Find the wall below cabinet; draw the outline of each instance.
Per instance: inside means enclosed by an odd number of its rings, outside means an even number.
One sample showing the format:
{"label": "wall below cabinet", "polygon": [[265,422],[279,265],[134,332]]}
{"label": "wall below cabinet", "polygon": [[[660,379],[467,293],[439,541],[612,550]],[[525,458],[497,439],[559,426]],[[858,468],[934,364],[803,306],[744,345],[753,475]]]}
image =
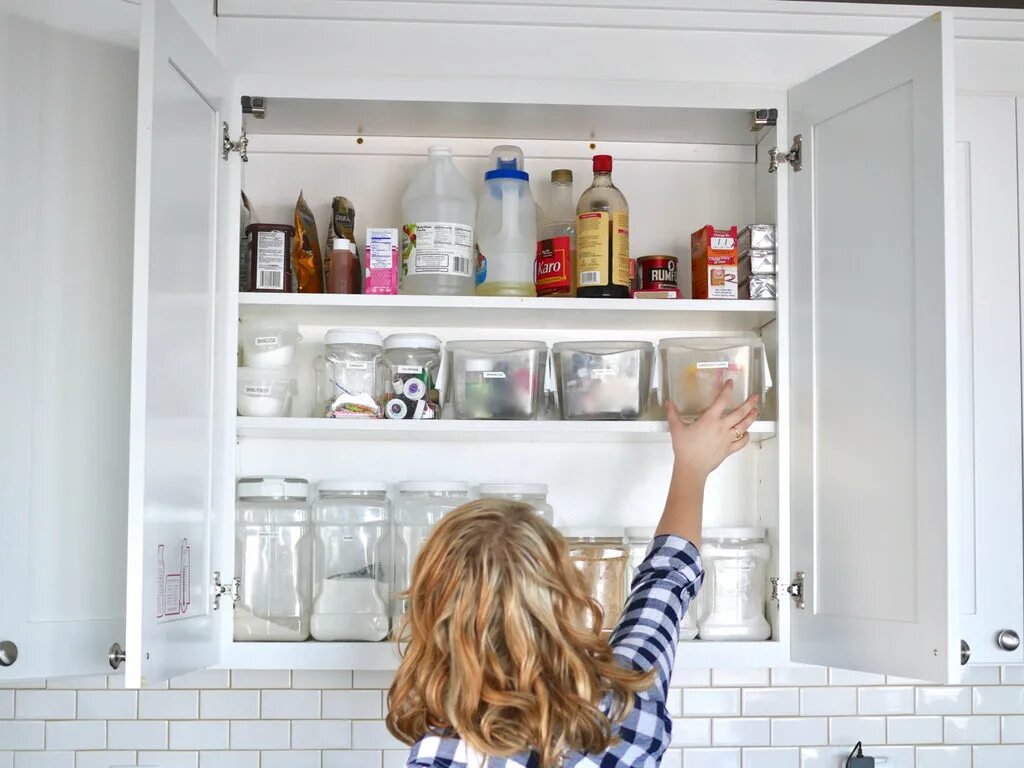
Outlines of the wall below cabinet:
{"label": "wall below cabinet", "polygon": [[[167,768],[399,768],[405,765],[406,750],[387,734],[383,719],[390,673],[334,671],[275,671],[211,670],[176,679],[162,689],[119,691],[120,679],[103,676],[27,682],[17,689],[0,689],[0,768],[121,768],[134,765]],[[1024,764],[1024,667],[969,667],[958,684],[942,687],[918,685],[902,678],[801,666],[770,669],[676,670],[668,702],[674,718],[673,746],[662,763],[663,768],[709,766],[723,768],[838,768],[856,740],[872,746],[867,753],[888,758],[887,768],[1007,768]]]}

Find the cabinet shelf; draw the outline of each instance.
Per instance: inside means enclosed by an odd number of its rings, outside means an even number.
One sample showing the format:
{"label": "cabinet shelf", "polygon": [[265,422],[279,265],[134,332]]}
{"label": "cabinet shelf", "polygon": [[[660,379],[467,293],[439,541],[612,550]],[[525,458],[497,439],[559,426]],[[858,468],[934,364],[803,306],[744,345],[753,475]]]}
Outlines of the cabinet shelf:
{"label": "cabinet shelf", "polygon": [[[477,441],[483,437],[511,442],[643,442],[668,440],[667,425],[665,421],[632,421],[612,422],[562,421],[438,420],[434,421],[344,420],[313,418],[281,418],[237,417],[237,437],[242,438],[325,440]],[[750,429],[752,440],[759,441],[776,435],[776,421],[756,421]]]}
{"label": "cabinet shelf", "polygon": [[489,328],[640,331],[677,328],[681,331],[756,331],[776,318],[776,302],[772,300],[717,301],[713,300],[663,300],[415,296],[386,296],[310,294],[239,293],[239,316],[243,319],[286,320],[306,325],[417,326],[423,328]]}

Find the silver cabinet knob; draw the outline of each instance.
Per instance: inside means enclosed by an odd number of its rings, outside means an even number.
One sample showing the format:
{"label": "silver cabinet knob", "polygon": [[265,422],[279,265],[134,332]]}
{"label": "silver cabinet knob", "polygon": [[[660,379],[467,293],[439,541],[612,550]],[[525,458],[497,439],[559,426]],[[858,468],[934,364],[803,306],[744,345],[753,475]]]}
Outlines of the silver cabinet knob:
{"label": "silver cabinet knob", "polygon": [[18,655],[18,649],[15,643],[6,640],[0,641],[0,667],[10,667],[17,661]]}
{"label": "silver cabinet knob", "polygon": [[1020,637],[1017,632],[1009,629],[1004,629],[998,633],[996,640],[1000,648],[1005,651],[1011,652],[1016,650],[1020,645]]}
{"label": "silver cabinet knob", "polygon": [[108,654],[108,661],[111,668],[115,670],[119,669],[121,665],[125,660],[125,653],[120,643],[114,642],[110,648]]}
{"label": "silver cabinet knob", "polygon": [[961,665],[965,665],[969,662],[971,655],[971,651],[970,647],[966,641],[962,640],[960,642],[960,659]]}

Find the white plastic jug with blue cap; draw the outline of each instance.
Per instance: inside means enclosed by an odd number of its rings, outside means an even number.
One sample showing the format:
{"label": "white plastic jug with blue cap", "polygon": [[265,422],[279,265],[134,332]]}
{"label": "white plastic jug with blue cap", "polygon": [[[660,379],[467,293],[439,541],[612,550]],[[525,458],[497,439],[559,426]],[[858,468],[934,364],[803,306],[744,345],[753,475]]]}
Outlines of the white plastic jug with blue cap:
{"label": "white plastic jug with blue cap", "polygon": [[476,294],[494,296],[535,296],[534,272],[537,244],[536,209],[529,185],[529,176],[524,170],[523,151],[517,146],[503,145],[492,149],[490,168],[485,174],[484,188],[478,205],[476,230],[478,254]]}

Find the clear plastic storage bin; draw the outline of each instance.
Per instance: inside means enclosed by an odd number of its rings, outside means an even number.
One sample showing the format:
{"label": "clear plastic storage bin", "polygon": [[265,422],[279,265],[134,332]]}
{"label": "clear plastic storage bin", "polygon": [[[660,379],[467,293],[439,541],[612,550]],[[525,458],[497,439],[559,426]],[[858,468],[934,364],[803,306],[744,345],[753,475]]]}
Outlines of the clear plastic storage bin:
{"label": "clear plastic storage bin", "polygon": [[764,346],[759,339],[751,337],[724,338],[674,338],[662,340],[659,345],[661,357],[662,397],[669,399],[676,405],[681,417],[687,420],[695,420],[711,405],[726,382],[732,380],[734,388],[728,409],[734,409],[752,394],[759,394],[762,398],[772,384],[767,370]]}
{"label": "clear plastic storage bin", "polygon": [[647,341],[627,342],[561,342],[553,346],[555,368],[562,418],[569,420],[635,420],[643,417],[646,413],[651,391],[651,372],[653,360],[653,345]]}
{"label": "clear plastic storage bin", "polygon": [[384,390],[384,367],[383,342],[380,334],[373,330],[337,328],[326,333],[324,354],[314,359],[316,378],[316,400],[313,416],[333,418],[379,418],[381,414],[380,400]]}
{"label": "clear plastic storage bin", "polygon": [[390,626],[390,598],[393,567],[390,505],[387,499],[387,483],[327,480],[318,483],[318,498],[312,507],[313,545],[311,634],[314,639],[324,641],[379,641],[388,637]]}
{"label": "clear plastic storage bin", "polygon": [[307,499],[308,483],[305,479],[273,477],[246,477],[238,479],[235,536],[235,574],[241,578],[240,598],[234,609],[234,639],[240,641],[303,641],[309,638],[310,604],[309,600],[310,566],[308,510]]}
{"label": "clear plastic storage bin", "polygon": [[513,420],[536,419],[541,415],[547,359],[547,345],[543,342],[521,341],[452,341],[446,345],[450,356],[449,397],[456,419],[506,419]]}
{"label": "clear plastic storage bin", "polygon": [[[627,589],[631,589],[631,585],[641,564],[646,558],[650,544],[654,537],[656,529],[651,527],[633,527],[624,529],[629,552],[629,561],[628,584]],[[697,627],[695,606],[696,598],[690,604],[680,623],[679,632],[679,640],[693,640],[697,635]]]}
{"label": "clear plastic storage bin", "polygon": [[723,528],[707,530],[703,533],[702,558],[705,571],[704,602],[706,614],[699,619],[699,635],[702,640],[742,640],[757,641],[770,639],[771,627],[765,616],[767,579],[766,568],[771,553],[762,528]]}
{"label": "clear plastic storage bin", "polygon": [[627,593],[626,581],[629,564],[629,550],[625,543],[624,530],[620,528],[567,528],[562,531],[569,548],[570,559],[583,575],[595,600],[601,605],[604,614],[602,628],[606,632],[611,632],[619,621]]}
{"label": "clear plastic storage bin", "polygon": [[242,351],[242,362],[244,366],[263,369],[272,368],[287,368],[292,365],[297,345],[301,338],[296,324],[242,321],[239,330],[239,340]]}
{"label": "clear plastic storage bin", "polygon": [[553,508],[547,501],[548,486],[543,483],[486,483],[478,486],[478,493],[481,498],[492,498],[519,502],[529,505],[543,518],[549,523],[554,524]]}
{"label": "clear plastic storage bin", "polygon": [[249,417],[284,417],[290,415],[292,400],[297,390],[296,380],[286,368],[261,368],[239,367],[237,371],[237,410],[239,415]]}
{"label": "clear plastic storage bin", "polygon": [[384,340],[385,370],[385,391],[382,403],[385,417],[398,420],[407,419],[433,419],[439,416],[439,399],[437,383],[441,360],[441,340],[435,336],[428,334],[407,333],[390,335]]}
{"label": "clear plastic storage bin", "polygon": [[[418,554],[431,529],[444,515],[469,501],[469,486],[462,482],[440,481],[404,482],[397,485],[397,497],[395,502],[394,593],[406,591],[410,584],[412,568]],[[392,600],[392,614],[396,621],[405,612],[405,600]]]}

